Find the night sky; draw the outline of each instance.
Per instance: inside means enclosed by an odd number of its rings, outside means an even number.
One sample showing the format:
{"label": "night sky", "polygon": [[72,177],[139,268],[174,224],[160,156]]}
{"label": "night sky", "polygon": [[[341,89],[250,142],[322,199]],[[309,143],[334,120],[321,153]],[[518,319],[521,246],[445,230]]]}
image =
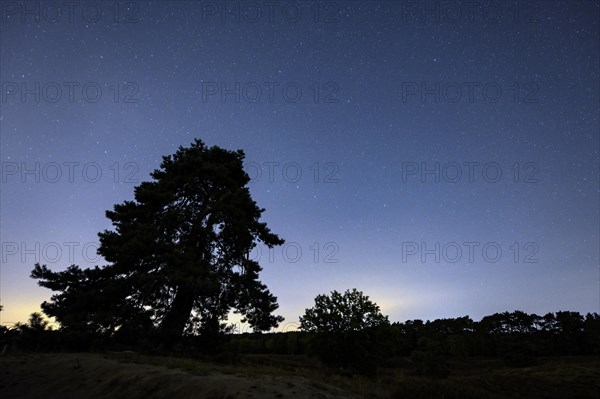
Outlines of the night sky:
{"label": "night sky", "polygon": [[133,196],[133,188],[159,166],[162,157],[199,138],[208,144],[245,152],[252,196],[265,211],[262,219],[287,242],[272,252],[260,247],[251,255],[265,267],[260,278],[278,298],[280,314],[287,318],[280,328],[292,328],[317,294],[356,288],[370,296],[393,321],[469,316],[477,320],[490,313],[517,310],[540,314],[561,310],[600,312],[599,230],[599,109],[599,3],[594,1],[492,2],[373,1],[363,2],[226,2],[201,1],[93,2],[54,3],[2,1],[0,44],[2,95],[0,118],[2,175],[1,204],[1,323],[22,321],[52,294],[28,277],[36,260],[60,271],[73,262],[87,268],[104,262],[96,254],[98,232],[111,227],[104,211]]}

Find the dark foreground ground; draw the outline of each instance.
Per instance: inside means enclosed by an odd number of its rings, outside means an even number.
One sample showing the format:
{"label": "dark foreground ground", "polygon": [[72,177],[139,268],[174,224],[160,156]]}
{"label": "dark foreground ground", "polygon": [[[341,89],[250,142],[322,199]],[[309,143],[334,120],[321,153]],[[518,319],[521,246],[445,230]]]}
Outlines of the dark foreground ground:
{"label": "dark foreground ground", "polygon": [[79,353],[75,354],[13,354],[0,357],[0,398],[65,398],[194,398],[205,399],[228,398],[411,398],[597,398],[600,385],[600,357],[547,358],[539,360],[535,366],[520,368],[510,368],[495,360],[469,360],[451,364],[452,372],[448,378],[439,381],[412,376],[408,368],[384,369],[374,378],[344,376],[323,367],[314,360],[299,356],[256,355],[243,357],[238,365],[219,365],[188,359],[145,356],[132,353],[112,353],[101,354]]}

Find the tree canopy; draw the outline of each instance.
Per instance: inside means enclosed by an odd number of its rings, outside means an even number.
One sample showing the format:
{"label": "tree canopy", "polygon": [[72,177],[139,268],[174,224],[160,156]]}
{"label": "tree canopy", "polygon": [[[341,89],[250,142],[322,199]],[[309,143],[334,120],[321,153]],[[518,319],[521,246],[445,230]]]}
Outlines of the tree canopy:
{"label": "tree canopy", "polygon": [[254,330],[267,330],[278,325],[282,318],[272,314],[278,307],[275,296],[259,281],[260,265],[249,257],[250,251],[260,242],[271,248],[284,242],[260,220],[263,211],[251,197],[247,184],[251,180],[243,168],[244,152],[227,150],[214,146],[209,148],[198,138],[188,147],[180,147],[175,154],[163,157],[160,168],[151,173],[152,180],[135,187],[135,199],[115,205],[113,210],[105,212],[115,228],[99,233],[100,242],[99,253],[109,262],[105,266],[86,269],[73,265],[61,272],[54,272],[44,265],[36,264],[31,275],[42,286],[58,292],[41,307],[47,315],[55,317],[62,327],[112,334],[117,330],[158,331],[162,337],[176,338],[186,333],[219,332],[224,328],[223,322],[231,310],[241,314]]}
{"label": "tree canopy", "polygon": [[304,316],[300,317],[301,329],[305,331],[318,332],[337,332],[358,331],[366,328],[379,326],[389,324],[388,317],[381,314],[379,306],[371,301],[368,296],[365,295],[360,291],[354,289],[347,290],[342,294],[337,291],[332,291],[330,296],[324,295],[318,295],[315,299],[315,307],[306,310]]}

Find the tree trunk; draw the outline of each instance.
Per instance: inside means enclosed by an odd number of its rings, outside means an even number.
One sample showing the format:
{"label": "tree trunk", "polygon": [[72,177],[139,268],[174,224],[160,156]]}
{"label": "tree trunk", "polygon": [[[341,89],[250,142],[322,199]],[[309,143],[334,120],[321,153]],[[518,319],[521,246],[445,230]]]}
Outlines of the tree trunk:
{"label": "tree trunk", "polygon": [[171,308],[165,317],[161,325],[161,330],[163,338],[167,340],[177,340],[181,337],[192,310],[195,298],[193,291],[189,288],[184,286],[180,286],[172,303]]}

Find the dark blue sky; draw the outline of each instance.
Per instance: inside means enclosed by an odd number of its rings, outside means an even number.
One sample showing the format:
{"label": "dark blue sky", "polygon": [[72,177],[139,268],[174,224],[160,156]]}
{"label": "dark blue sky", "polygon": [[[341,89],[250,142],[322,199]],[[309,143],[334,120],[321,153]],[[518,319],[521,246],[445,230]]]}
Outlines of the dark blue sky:
{"label": "dark blue sky", "polygon": [[599,36],[599,3],[593,1],[491,2],[374,1],[362,2],[228,2],[225,14],[222,2],[198,1],[117,2],[76,2],[72,9],[63,3],[3,1],[0,40],[2,96],[0,116],[2,175],[1,214],[2,261],[0,294],[3,306],[2,323],[23,320],[51,295],[27,276],[37,260],[59,270],[74,262],[86,267],[103,262],[96,258],[97,232],[110,227],[104,211],[133,196],[133,187],[159,165],[161,157],[199,137],[208,144],[246,151],[251,190],[272,230],[288,241],[283,249],[255,251],[264,267],[262,279],[279,299],[281,314],[293,324],[317,294],[356,287],[372,297],[393,320],[483,315],[515,309],[539,313],[561,310],[600,311],[599,268]]}

